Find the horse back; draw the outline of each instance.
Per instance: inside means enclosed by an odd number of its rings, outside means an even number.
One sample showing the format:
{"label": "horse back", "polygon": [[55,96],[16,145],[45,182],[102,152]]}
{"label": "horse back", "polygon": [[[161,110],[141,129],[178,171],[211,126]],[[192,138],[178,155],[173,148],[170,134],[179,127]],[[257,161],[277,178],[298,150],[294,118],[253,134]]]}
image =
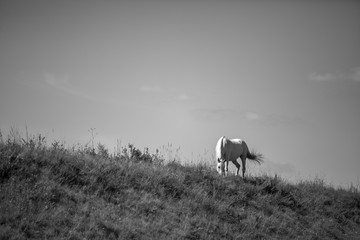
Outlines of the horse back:
{"label": "horse back", "polygon": [[232,139],[231,142],[231,151],[230,149],[231,154],[231,158],[234,160],[241,156],[241,155],[245,154],[245,156],[247,155],[248,151],[248,147],[245,141],[240,139]]}

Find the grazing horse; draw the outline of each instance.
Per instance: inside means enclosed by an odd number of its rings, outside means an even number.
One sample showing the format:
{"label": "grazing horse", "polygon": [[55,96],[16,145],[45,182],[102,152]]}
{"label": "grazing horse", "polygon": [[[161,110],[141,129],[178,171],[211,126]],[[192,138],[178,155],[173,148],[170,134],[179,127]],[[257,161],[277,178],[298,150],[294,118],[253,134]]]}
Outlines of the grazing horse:
{"label": "grazing horse", "polygon": [[262,154],[251,153],[248,148],[246,142],[240,139],[228,139],[223,135],[218,141],[216,147],[216,157],[218,162],[217,167],[217,171],[222,175],[228,175],[228,164],[230,160],[237,167],[237,171],[236,175],[239,175],[240,165],[237,161],[238,158],[241,158],[242,164],[242,177],[244,178],[246,168],[245,163],[247,158],[251,160],[255,161],[259,164],[263,162],[263,158]]}

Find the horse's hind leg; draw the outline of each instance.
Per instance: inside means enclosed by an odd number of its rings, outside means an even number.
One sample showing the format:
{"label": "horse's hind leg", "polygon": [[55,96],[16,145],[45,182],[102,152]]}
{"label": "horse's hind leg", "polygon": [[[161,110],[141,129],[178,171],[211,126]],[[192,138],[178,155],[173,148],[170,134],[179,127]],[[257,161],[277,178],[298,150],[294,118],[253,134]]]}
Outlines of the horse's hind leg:
{"label": "horse's hind leg", "polygon": [[236,158],[233,162],[237,169],[236,175],[239,175],[240,165],[237,161]]}
{"label": "horse's hind leg", "polygon": [[241,158],[240,156],[242,163],[242,175],[243,179],[244,179],[246,168],[246,157],[243,153],[243,155],[241,155]]}

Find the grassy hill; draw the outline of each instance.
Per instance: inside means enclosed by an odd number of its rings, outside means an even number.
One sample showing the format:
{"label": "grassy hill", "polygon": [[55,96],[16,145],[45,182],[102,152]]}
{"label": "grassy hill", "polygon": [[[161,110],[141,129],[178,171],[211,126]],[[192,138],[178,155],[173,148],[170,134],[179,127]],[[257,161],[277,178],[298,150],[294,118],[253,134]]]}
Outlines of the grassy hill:
{"label": "grassy hill", "polygon": [[346,190],[336,189],[326,185],[321,180],[305,181],[295,185],[276,178],[267,176],[249,177],[245,181],[236,176],[222,177],[218,175],[214,168],[202,165],[184,166],[176,162],[164,164],[158,155],[144,154],[133,148],[128,157],[126,154],[119,157],[110,156],[105,148],[100,145],[96,153],[87,147],[80,150],[66,148],[58,142],[46,144],[44,138],[38,136],[27,140],[14,138],[0,139],[0,239],[131,239],[360,239],[360,193],[353,189]]}

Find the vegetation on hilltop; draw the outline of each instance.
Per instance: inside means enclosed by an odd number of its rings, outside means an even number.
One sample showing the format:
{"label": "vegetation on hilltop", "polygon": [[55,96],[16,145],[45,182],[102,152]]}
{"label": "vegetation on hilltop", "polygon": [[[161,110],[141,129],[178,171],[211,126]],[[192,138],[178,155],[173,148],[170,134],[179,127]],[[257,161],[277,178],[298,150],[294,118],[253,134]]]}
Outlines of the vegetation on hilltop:
{"label": "vegetation on hilltop", "polygon": [[120,156],[110,156],[104,146],[99,145],[98,150],[86,148],[69,150],[58,142],[47,144],[44,138],[39,135],[24,139],[12,137],[5,139],[0,135],[0,239],[50,239],[55,238],[84,239],[291,239],[360,239],[360,193],[354,189],[350,190],[338,189],[328,186],[321,180],[305,181],[295,184],[290,184],[278,178],[269,176],[249,177],[245,181],[236,176],[222,177],[218,175],[214,168],[202,164],[184,166],[177,162],[164,163],[159,155],[137,150],[135,155],[133,145],[129,152]]}

